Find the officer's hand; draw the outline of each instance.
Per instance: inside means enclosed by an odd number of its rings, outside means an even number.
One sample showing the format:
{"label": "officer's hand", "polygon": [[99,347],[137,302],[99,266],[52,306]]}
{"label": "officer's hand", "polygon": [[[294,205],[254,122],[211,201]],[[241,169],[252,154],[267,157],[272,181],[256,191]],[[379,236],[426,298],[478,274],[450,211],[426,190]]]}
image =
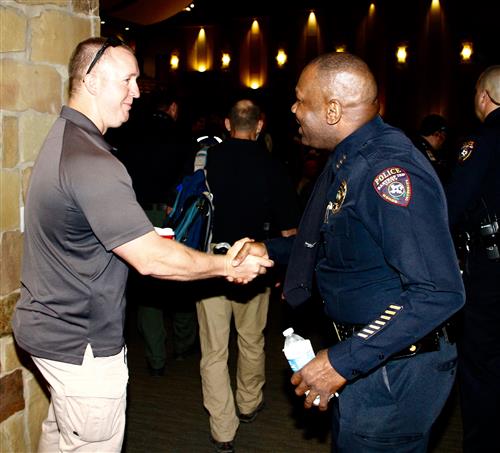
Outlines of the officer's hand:
{"label": "officer's hand", "polygon": [[245,238],[236,242],[245,241],[241,248],[239,250],[237,254],[236,253],[232,262],[233,266],[237,266],[243,262],[248,255],[258,256],[265,258],[269,258],[268,254],[267,249],[264,243],[258,242]]}
{"label": "officer's hand", "polygon": [[267,253],[263,254],[253,254],[251,246],[248,253],[243,253],[241,259],[235,259],[236,255],[248,244],[255,244],[250,238],[244,238],[235,242],[232,247],[228,250],[226,257],[228,261],[226,267],[226,279],[231,282],[245,284],[252,280],[259,275],[264,274],[267,270],[267,268],[273,266],[274,262],[268,258]]}
{"label": "officer's hand", "polygon": [[324,412],[327,408],[329,398],[334,394],[347,382],[345,378],[338,373],[331,365],[327,354],[327,350],[320,350],[314,359],[293,375],[291,379],[292,384],[297,386],[294,392],[299,396],[304,395],[307,390],[310,390],[304,402],[304,407],[307,409],[311,408],[316,397],[319,395],[320,399],[319,409]]}

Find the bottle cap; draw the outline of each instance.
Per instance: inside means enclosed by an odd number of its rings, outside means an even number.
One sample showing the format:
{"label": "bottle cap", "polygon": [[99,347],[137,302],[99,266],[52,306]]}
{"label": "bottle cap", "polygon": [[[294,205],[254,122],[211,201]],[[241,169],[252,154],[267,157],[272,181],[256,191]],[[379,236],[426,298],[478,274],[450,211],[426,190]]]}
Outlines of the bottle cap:
{"label": "bottle cap", "polygon": [[294,333],[294,329],[291,327],[289,328],[287,328],[284,332],[283,330],[283,334],[285,337],[290,335]]}

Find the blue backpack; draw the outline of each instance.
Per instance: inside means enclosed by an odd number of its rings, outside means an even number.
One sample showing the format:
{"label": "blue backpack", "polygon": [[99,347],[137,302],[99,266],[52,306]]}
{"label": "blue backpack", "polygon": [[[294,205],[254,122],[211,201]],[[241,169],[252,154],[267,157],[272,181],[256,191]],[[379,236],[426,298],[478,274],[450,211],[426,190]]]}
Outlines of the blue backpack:
{"label": "blue backpack", "polygon": [[213,201],[213,195],[210,190],[207,181],[205,168],[207,151],[209,147],[213,145],[213,142],[205,143],[201,142],[202,147],[198,152],[195,159],[195,169],[193,173],[184,177],[181,183],[177,188],[177,195],[172,210],[166,217],[163,223],[163,227],[171,227],[175,232],[175,240],[182,243],[187,246],[205,252],[209,250],[212,235],[213,217],[214,208]]}

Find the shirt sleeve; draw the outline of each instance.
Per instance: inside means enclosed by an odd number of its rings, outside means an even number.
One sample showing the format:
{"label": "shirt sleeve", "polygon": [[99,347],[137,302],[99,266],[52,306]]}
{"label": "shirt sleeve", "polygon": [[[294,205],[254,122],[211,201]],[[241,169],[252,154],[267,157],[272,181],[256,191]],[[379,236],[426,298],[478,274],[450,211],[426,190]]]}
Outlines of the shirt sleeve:
{"label": "shirt sleeve", "polygon": [[138,203],[133,190],[131,180],[124,166],[111,153],[89,151],[89,156],[80,154],[66,162],[64,175],[66,182],[75,201],[81,210],[95,235],[108,251],[139,237],[153,230],[153,226]]}
{"label": "shirt sleeve", "polygon": [[[400,276],[401,290],[399,298],[388,298],[387,305],[390,315],[380,313],[383,324],[375,324],[379,329],[368,329],[369,333],[359,333],[329,349],[329,359],[336,370],[348,380],[366,373],[427,334],[444,322],[464,304],[464,290],[453,245],[448,227],[444,193],[436,177],[427,170],[411,162],[396,162],[381,162],[366,170],[358,186],[356,214],[381,250],[385,261]],[[368,326],[378,322],[374,319]]]}

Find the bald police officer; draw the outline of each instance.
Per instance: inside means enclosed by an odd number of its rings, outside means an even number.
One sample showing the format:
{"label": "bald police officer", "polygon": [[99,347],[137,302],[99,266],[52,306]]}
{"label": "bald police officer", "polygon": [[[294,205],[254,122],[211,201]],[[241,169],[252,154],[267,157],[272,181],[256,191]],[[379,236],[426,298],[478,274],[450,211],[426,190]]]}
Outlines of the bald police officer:
{"label": "bald police officer", "polygon": [[458,164],[446,189],[449,206],[450,226],[456,232],[466,230],[471,240],[469,247],[470,252],[466,258],[463,275],[466,291],[466,302],[462,315],[462,332],[459,343],[459,376],[462,410],[464,441],[464,452],[490,451],[497,442],[497,431],[500,424],[500,304],[500,286],[497,281],[500,274],[500,263],[498,229],[500,210],[500,65],[488,67],[477,79],[474,102],[476,115],[482,124],[476,135],[462,144]]}
{"label": "bald police officer", "polygon": [[[292,108],[300,127],[302,142],[308,146],[332,150],[329,159],[304,212],[291,252],[284,289],[287,302],[297,306],[309,298],[314,275],[328,315],[335,323],[340,342],[318,353],[315,358],[292,376],[298,396],[309,390],[304,405],[310,409],[316,397],[320,397],[320,410],[326,410],[329,397],[337,391],[340,397],[333,399],[333,446],[336,452],[426,451],[431,427],[441,410],[453,385],[456,365],[456,347],[449,338],[445,322],[464,304],[464,290],[449,228],[444,190],[430,163],[401,131],[386,124],[378,114],[377,87],[372,73],[361,59],[346,53],[331,53],[316,58],[303,70],[296,88],[296,101]],[[291,241],[272,240],[262,244],[246,244],[239,257],[250,251],[285,260]]]}

